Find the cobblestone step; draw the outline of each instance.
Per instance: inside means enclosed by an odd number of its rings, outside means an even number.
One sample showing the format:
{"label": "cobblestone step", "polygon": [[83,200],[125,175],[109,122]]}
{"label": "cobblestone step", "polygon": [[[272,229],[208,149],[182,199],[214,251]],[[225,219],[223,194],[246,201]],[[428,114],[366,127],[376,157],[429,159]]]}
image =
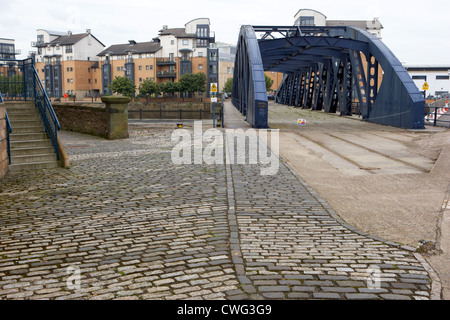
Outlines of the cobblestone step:
{"label": "cobblestone step", "polygon": [[37,154],[17,155],[11,156],[11,162],[14,164],[35,163],[38,163],[52,161],[56,160],[56,155],[53,151],[53,153],[41,154]]}

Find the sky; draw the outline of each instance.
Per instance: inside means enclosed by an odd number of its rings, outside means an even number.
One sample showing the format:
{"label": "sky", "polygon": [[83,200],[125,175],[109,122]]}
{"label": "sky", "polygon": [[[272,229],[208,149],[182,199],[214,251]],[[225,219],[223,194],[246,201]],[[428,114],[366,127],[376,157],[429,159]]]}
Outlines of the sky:
{"label": "sky", "polygon": [[163,25],[173,28],[183,27],[188,22],[197,18],[210,18],[211,30],[215,32],[216,42],[223,42],[236,45],[241,25],[293,25],[295,14],[301,9],[312,9],[322,12],[330,20],[371,20],[377,16],[383,25],[382,40],[402,63],[410,65],[450,65],[450,2],[443,0],[412,0],[406,1],[380,0],[371,2],[358,0],[343,1],[329,0],[322,1],[264,0],[255,1],[247,0],[211,0],[207,1],[191,0],[150,1],[126,0],[0,0],[0,38],[11,38],[16,40],[16,48],[23,53],[17,58],[25,58],[29,52],[36,50],[30,46],[31,41],[36,41],[36,29],[43,29],[65,32],[82,33],[88,30],[107,47],[114,44],[127,43],[129,39],[139,42],[150,41],[157,36]]}

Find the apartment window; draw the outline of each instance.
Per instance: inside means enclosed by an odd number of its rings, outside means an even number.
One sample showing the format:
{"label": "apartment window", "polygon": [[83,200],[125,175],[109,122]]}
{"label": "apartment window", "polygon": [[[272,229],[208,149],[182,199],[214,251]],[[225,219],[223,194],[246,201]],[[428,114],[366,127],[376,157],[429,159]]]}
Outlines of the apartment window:
{"label": "apartment window", "polygon": [[91,79],[88,79],[88,83],[90,84],[91,83]]}
{"label": "apartment window", "polygon": [[201,64],[199,64],[198,67],[199,70],[202,70],[203,69],[203,65]]}
{"label": "apartment window", "polygon": [[142,78],[139,78],[139,82],[142,82]]}
{"label": "apartment window", "polygon": [[439,75],[437,77],[436,75],[436,80],[450,80],[450,76],[446,75],[447,76]]}
{"label": "apartment window", "polygon": [[315,25],[314,21],[314,17],[310,16],[306,16],[304,17],[300,17],[300,26],[313,26]]}
{"label": "apartment window", "polygon": [[97,83],[97,79],[96,78],[94,82]]}
{"label": "apartment window", "polygon": [[171,45],[174,45],[174,40],[171,40]]}
{"label": "apartment window", "polygon": [[73,70],[73,68],[71,66],[70,69],[71,73]]}
{"label": "apartment window", "polygon": [[186,39],[185,38],[182,42],[182,46],[183,45],[187,46],[189,43],[190,42]]}
{"label": "apartment window", "polygon": [[65,54],[66,53],[72,53],[73,51],[73,49],[71,45],[70,45],[66,46]]}
{"label": "apartment window", "polygon": [[120,67],[117,67],[117,71],[120,71]]}
{"label": "apartment window", "polygon": [[68,68],[67,66],[67,72],[71,71],[70,70],[69,66]]}
{"label": "apartment window", "polygon": [[174,60],[174,53],[169,53],[169,60],[172,61]]}
{"label": "apartment window", "polygon": [[198,57],[203,57],[203,52],[198,52]]}
{"label": "apartment window", "polygon": [[153,70],[153,65],[150,65],[150,70]]}
{"label": "apartment window", "polygon": [[140,55],[137,57],[142,58],[142,54],[138,54]]}
{"label": "apartment window", "polygon": [[139,66],[139,70],[142,70],[142,66]]}
{"label": "apartment window", "polygon": [[227,67],[227,74],[230,74],[231,72],[231,68],[229,67]]}
{"label": "apartment window", "polygon": [[91,69],[92,68],[88,68],[88,72],[90,73]]}
{"label": "apartment window", "polygon": [[149,67],[151,66],[147,65],[146,66],[146,70],[147,70],[151,69]]}

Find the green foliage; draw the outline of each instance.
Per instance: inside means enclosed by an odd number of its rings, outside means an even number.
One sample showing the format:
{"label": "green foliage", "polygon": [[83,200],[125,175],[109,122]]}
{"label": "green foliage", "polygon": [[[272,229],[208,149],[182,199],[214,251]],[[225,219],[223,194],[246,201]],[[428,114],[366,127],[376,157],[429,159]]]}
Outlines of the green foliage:
{"label": "green foliage", "polygon": [[270,77],[265,74],[266,92],[267,90],[268,92],[271,88],[274,82]]}
{"label": "green foliage", "polygon": [[206,89],[206,74],[200,72],[196,74],[184,74],[179,80],[179,92],[204,92]]}
{"label": "green foliage", "polygon": [[140,85],[139,88],[139,92],[140,96],[147,97],[145,96],[150,96],[150,97],[155,94],[159,94],[162,90],[161,91],[160,85],[153,81],[149,79],[145,79]]}
{"label": "green foliage", "polygon": [[223,91],[227,93],[231,93],[232,92],[233,82],[233,78],[229,78],[226,82],[223,88]]}
{"label": "green foliage", "polygon": [[10,95],[14,95],[23,94],[24,87],[23,84],[23,78],[22,74],[19,74],[9,77],[5,75],[0,75],[0,92],[4,95],[8,94]]}
{"label": "green foliage", "polygon": [[129,78],[126,77],[116,76],[109,86],[109,88],[112,92],[121,94],[125,96],[132,97],[136,90],[136,87]]}
{"label": "green foliage", "polygon": [[179,83],[175,82],[168,81],[163,83],[160,86],[161,92],[172,95],[176,92],[180,92],[180,88]]}

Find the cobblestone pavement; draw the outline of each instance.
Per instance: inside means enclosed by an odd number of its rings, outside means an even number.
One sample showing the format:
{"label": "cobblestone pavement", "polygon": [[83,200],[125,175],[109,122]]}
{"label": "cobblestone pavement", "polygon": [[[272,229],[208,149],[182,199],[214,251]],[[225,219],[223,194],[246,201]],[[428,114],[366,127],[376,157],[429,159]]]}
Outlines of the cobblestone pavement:
{"label": "cobblestone pavement", "polygon": [[[363,234],[342,222],[322,200],[282,160],[277,176],[261,176],[258,165],[176,165],[171,162],[171,130],[167,129],[132,130],[130,140],[110,141],[76,133],[60,132],[71,161],[70,169],[53,169],[34,173],[10,174],[0,184],[0,299],[273,299],[433,299],[431,276],[423,260],[410,249]],[[79,271],[80,281],[74,280]]]}

